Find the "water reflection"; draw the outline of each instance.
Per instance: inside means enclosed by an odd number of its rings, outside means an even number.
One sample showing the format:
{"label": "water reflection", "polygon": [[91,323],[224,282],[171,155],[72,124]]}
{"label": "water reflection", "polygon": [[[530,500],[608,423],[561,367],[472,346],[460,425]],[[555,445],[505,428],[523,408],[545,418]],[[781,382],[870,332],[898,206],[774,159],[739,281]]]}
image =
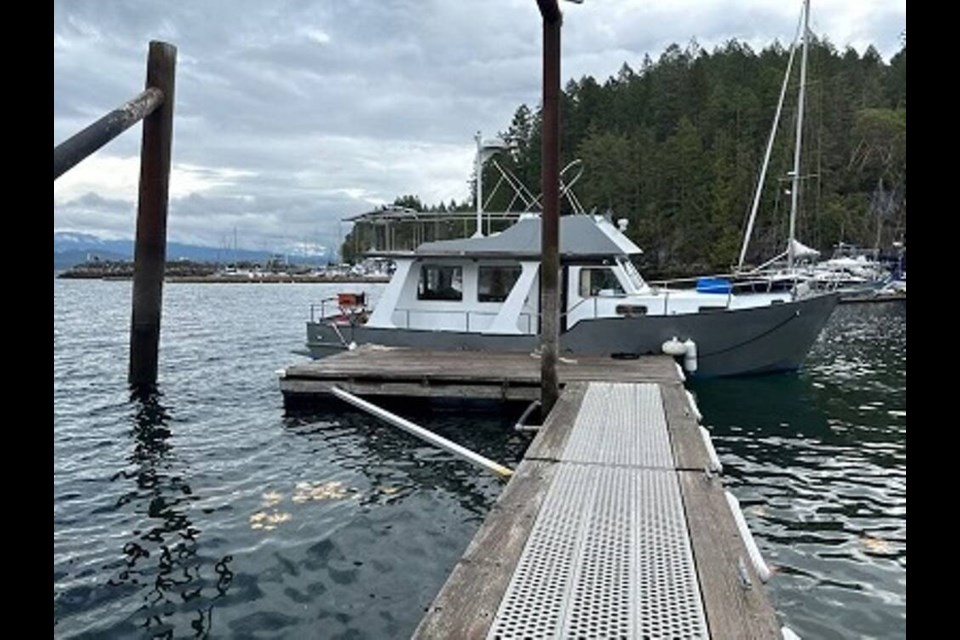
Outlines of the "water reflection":
{"label": "water reflection", "polygon": [[133,481],[133,486],[118,498],[115,508],[131,510],[138,516],[140,525],[131,532],[134,537],[123,545],[124,561],[107,584],[120,590],[134,589],[142,593],[142,604],[133,619],[119,625],[135,624],[152,638],[173,638],[179,622],[188,620],[191,633],[196,637],[205,637],[211,629],[212,610],[217,600],[226,594],[232,582],[231,556],[227,555],[214,562],[212,574],[200,553],[199,530],[189,517],[190,503],[197,498],[184,478],[188,471],[177,459],[172,445],[169,424],[173,421],[158,389],[148,387],[132,389],[130,398],[133,426],[130,433],[134,447],[128,459],[130,465],[110,478],[115,482]]}

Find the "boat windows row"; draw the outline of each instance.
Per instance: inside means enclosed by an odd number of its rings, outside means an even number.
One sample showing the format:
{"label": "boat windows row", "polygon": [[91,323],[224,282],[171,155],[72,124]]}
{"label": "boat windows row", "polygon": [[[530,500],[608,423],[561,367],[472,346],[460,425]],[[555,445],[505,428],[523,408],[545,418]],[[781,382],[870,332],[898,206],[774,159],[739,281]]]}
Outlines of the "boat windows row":
{"label": "boat windows row", "polygon": [[[463,297],[463,276],[462,265],[423,264],[421,268],[417,296],[418,300],[440,301],[461,301]],[[521,268],[518,264],[511,266],[478,266],[477,297],[478,302],[502,302],[506,300],[510,292],[520,277]],[[611,268],[607,267],[581,268],[579,275],[579,294],[582,298],[597,297],[622,296],[626,294],[617,276]]]}
{"label": "boat windows row", "polygon": [[[421,300],[444,301],[461,301],[463,297],[463,275],[461,266],[433,264],[425,264],[421,267],[417,298]],[[514,266],[480,266],[478,270],[477,297],[478,302],[504,302],[521,274],[521,266]]]}

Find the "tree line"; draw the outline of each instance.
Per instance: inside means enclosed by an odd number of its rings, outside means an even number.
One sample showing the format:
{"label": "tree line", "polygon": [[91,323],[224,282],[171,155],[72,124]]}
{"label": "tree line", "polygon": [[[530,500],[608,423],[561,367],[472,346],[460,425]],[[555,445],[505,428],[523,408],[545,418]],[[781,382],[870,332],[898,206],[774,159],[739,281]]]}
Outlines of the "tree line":
{"label": "tree line", "polygon": [[[693,41],[684,48],[671,44],[655,62],[648,55],[634,67],[625,62],[616,74],[599,83],[592,75],[569,80],[561,94],[561,166],[581,158],[584,173],[573,189],[584,208],[630,220],[627,234],[644,249],[646,266],[659,273],[688,273],[726,270],[736,263],[789,56],[789,49],[776,42],[758,52],[733,39],[709,52]],[[861,55],[853,47],[840,51],[827,40],[812,38],[809,46],[797,232],[799,241],[825,252],[840,242],[883,248],[906,239],[906,46],[904,34],[901,50],[886,63],[872,45]],[[747,261],[756,264],[784,250],[786,244],[797,110],[798,53],[775,140]],[[500,136],[511,143],[511,149],[498,155],[496,160],[536,193],[540,193],[540,110],[521,104]],[[469,202],[425,206],[416,196],[402,196],[395,203],[424,211],[464,211],[475,207]],[[486,208],[495,212],[508,206],[512,194],[500,189]],[[484,186],[493,185],[500,175],[490,162],[484,169]],[[462,225],[450,224],[439,230],[439,237],[462,235]],[[563,200],[561,213],[571,213],[570,201]],[[351,233],[363,234],[362,225]]]}

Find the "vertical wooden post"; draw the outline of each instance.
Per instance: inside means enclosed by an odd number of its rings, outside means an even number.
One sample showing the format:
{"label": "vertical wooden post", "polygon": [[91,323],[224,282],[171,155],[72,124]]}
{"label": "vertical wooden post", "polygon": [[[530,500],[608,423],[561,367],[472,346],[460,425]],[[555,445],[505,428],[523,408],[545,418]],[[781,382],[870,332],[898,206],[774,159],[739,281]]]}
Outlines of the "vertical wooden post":
{"label": "vertical wooden post", "polygon": [[141,165],[134,265],[129,371],[128,380],[132,386],[154,385],[157,380],[163,276],[165,264],[166,234],[173,123],[176,53],[176,47],[167,43],[152,41],[149,46],[146,88],[155,87],[163,92],[163,103],[144,120],[141,151]]}
{"label": "vertical wooden post", "polygon": [[539,2],[543,21],[543,81],[542,160],[541,175],[543,198],[543,209],[541,221],[541,266],[540,270],[541,300],[541,410],[544,417],[550,412],[559,397],[559,385],[557,371],[559,336],[559,295],[558,284],[560,267],[559,252],[559,145],[560,124],[559,103],[560,75],[560,39],[562,19],[555,0],[551,2]]}

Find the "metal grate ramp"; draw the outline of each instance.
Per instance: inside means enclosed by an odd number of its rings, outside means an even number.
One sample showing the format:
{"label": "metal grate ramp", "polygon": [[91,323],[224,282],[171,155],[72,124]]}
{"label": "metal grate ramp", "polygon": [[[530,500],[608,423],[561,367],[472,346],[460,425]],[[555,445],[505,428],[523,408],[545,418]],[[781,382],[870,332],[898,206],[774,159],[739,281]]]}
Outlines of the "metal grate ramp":
{"label": "metal grate ramp", "polygon": [[632,466],[675,469],[660,390],[657,384],[600,383],[592,382],[588,387],[568,441],[559,461],[625,466]]}
{"label": "metal grate ramp", "polygon": [[594,639],[607,638],[682,639],[709,638],[675,471],[560,463],[487,637],[495,640],[571,638]]}

